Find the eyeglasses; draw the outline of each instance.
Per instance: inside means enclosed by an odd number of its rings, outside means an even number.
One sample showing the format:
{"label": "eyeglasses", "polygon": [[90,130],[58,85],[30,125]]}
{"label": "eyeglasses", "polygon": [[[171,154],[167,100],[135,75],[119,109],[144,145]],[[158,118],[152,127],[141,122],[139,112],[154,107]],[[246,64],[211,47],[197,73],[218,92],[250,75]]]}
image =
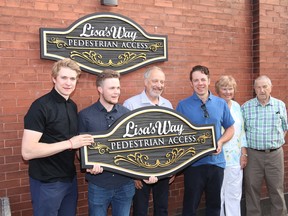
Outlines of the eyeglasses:
{"label": "eyeglasses", "polygon": [[205,104],[202,104],[201,107],[202,111],[203,109],[204,115],[205,118],[209,118],[209,114]]}

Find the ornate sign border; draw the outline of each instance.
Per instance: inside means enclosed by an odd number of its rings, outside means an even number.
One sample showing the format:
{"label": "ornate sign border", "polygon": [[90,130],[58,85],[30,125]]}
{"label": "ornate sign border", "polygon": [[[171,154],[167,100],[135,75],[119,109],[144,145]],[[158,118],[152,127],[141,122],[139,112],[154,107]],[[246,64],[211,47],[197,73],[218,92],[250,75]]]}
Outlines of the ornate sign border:
{"label": "ornate sign border", "polygon": [[130,72],[149,64],[156,62],[168,60],[168,53],[167,36],[161,35],[155,35],[146,33],[137,23],[126,17],[118,14],[110,13],[96,13],[85,16],[76,21],[66,29],[48,28],[40,28],[41,58],[53,60],[57,60],[65,58],[70,58],[78,62],[82,70],[95,74],[99,74],[105,69],[112,69],[122,73]]}
{"label": "ornate sign border", "polygon": [[[146,178],[152,175],[156,176],[160,179],[177,173],[197,160],[216,151],[215,129],[213,125],[194,125],[181,114],[171,109],[160,107],[152,106],[138,109],[130,112],[118,119],[106,133],[92,133],[95,141],[93,145],[84,147],[80,149],[81,163],[81,168],[91,168],[93,164],[97,163],[104,168],[104,170],[115,172],[135,178]],[[136,142],[145,140],[154,139],[153,147],[141,148]],[[175,141],[168,144],[167,139]],[[159,146],[157,140],[163,141]],[[182,143],[179,142],[181,135]],[[130,148],[128,145],[130,140]],[[151,141],[149,145],[153,145]],[[137,145],[137,148],[133,148]],[[125,148],[123,147],[124,142]]]}

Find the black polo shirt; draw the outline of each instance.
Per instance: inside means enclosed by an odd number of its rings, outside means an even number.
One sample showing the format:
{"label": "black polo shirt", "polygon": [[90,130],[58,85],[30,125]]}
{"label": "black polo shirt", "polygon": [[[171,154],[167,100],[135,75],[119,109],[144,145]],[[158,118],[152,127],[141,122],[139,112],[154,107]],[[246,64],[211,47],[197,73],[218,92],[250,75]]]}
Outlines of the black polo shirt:
{"label": "black polo shirt", "polygon": [[[105,132],[111,127],[114,122],[124,114],[130,111],[130,110],[123,106],[119,104],[114,105],[113,109],[109,113],[103,106],[98,99],[98,102],[97,102],[83,110],[79,114],[79,132],[101,132],[101,131]],[[95,175],[89,174],[91,173],[86,173],[86,179],[90,182],[100,187],[111,189],[119,188],[119,187],[132,181],[132,179],[126,176],[107,171],[103,171],[103,173]]]}
{"label": "black polo shirt", "polygon": [[[27,129],[40,132],[43,134],[39,142],[48,143],[52,144],[56,142],[67,140],[78,134],[77,107],[73,101],[69,99],[67,100],[63,97],[53,88],[49,93],[34,101],[28,111],[24,118],[24,128]],[[67,181],[72,180],[76,173],[74,162],[75,156],[75,150],[66,150],[51,156],[29,160],[29,175],[33,178],[44,182]]]}

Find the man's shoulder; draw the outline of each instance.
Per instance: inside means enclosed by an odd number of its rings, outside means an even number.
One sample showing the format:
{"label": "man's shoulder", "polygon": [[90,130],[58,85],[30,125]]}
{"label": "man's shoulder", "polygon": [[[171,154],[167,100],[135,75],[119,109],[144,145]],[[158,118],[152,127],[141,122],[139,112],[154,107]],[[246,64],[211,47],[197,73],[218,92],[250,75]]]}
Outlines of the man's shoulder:
{"label": "man's shoulder", "polygon": [[94,103],[92,104],[87,107],[82,109],[79,113],[79,115],[84,115],[92,111],[96,105],[96,103]]}
{"label": "man's shoulder", "polygon": [[284,100],[283,102],[282,100],[272,97],[271,95],[271,101],[275,103],[277,103],[281,105],[284,105],[285,106]]}
{"label": "man's shoulder", "polygon": [[253,98],[249,100],[243,103],[244,104],[240,107],[243,109],[249,107],[253,104],[255,104],[256,100],[255,102],[256,98]]}
{"label": "man's shoulder", "polygon": [[131,98],[126,99],[123,104],[132,102],[133,101],[137,100],[141,98],[142,93],[136,95],[129,97]]}
{"label": "man's shoulder", "polygon": [[37,108],[35,107],[39,108],[43,108],[47,107],[46,108],[52,105],[53,108],[54,106],[55,108],[54,103],[56,103],[56,101],[52,96],[50,92],[48,93],[47,93],[38,98],[33,101],[30,108]]}
{"label": "man's shoulder", "polygon": [[214,95],[210,95],[209,97],[212,101],[217,102],[223,103],[226,104],[228,103],[222,98],[218,96]]}
{"label": "man's shoulder", "polygon": [[188,103],[186,102],[191,102],[191,101],[193,98],[193,96],[189,96],[187,97],[182,99],[177,103],[179,104]]}
{"label": "man's shoulder", "polygon": [[129,109],[129,110],[133,110],[135,109],[143,106],[143,100],[145,101],[145,99],[143,99],[143,92],[142,93],[135,95],[131,97],[124,101],[123,106]]}
{"label": "man's shoulder", "polygon": [[161,106],[173,109],[172,103],[167,99],[161,96],[160,95],[160,100],[161,104],[158,104]]}
{"label": "man's shoulder", "polygon": [[166,102],[171,104],[171,102],[167,99],[161,96],[160,95],[161,99],[162,100]]}
{"label": "man's shoulder", "polygon": [[123,114],[129,112],[130,110],[126,107],[120,104],[116,104],[117,111],[123,113]]}

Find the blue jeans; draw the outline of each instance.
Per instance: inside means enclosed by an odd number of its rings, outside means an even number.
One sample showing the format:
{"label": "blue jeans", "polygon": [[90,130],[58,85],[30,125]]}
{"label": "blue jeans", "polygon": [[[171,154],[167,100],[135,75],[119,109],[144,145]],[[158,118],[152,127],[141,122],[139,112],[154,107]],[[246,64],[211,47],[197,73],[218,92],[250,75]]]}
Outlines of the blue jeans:
{"label": "blue jeans", "polygon": [[108,189],[100,187],[94,184],[89,182],[88,185],[88,196],[89,212],[89,216],[106,216],[107,214],[107,210],[110,204],[111,204],[112,208],[112,215],[115,216],[129,216],[130,212],[131,205],[132,199],[135,193],[135,186],[133,181],[130,181],[129,183],[115,189]]}
{"label": "blue jeans", "polygon": [[38,180],[36,180],[30,177],[30,187],[31,197],[33,209],[33,215],[36,216],[76,216],[76,210],[78,194],[77,189],[77,179],[75,176],[72,182],[62,182],[44,183]]}

